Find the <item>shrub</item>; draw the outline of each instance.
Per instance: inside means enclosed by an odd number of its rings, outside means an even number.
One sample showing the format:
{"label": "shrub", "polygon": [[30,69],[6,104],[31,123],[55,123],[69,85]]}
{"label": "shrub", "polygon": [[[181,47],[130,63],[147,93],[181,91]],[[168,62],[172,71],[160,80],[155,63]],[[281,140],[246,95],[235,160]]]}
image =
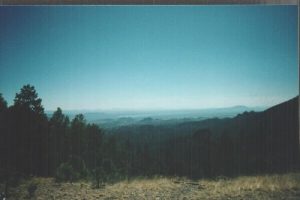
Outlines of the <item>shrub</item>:
{"label": "shrub", "polygon": [[81,178],[86,178],[88,174],[88,171],[85,164],[84,160],[78,156],[72,156],[74,157],[70,158],[69,162],[77,176],[76,175],[76,179]]}
{"label": "shrub", "polygon": [[33,197],[35,192],[37,188],[37,184],[33,182],[31,182],[28,186],[27,190],[28,192],[29,197],[32,198]]}
{"label": "shrub", "polygon": [[100,186],[100,182],[103,182],[105,180],[104,177],[104,172],[102,167],[96,167],[93,171],[92,173],[93,177],[94,181],[95,179],[96,184],[96,188],[99,188]]}
{"label": "shrub", "polygon": [[78,175],[73,168],[71,164],[67,162],[68,163],[63,163],[57,168],[56,173],[56,180],[59,181],[71,181],[71,182],[77,179],[78,177]]}

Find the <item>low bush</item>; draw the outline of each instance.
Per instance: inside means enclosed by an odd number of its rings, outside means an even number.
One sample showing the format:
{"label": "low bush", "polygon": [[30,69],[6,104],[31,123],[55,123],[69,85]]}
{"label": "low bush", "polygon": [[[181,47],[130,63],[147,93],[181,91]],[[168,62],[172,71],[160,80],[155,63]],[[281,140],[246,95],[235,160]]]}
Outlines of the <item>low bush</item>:
{"label": "low bush", "polygon": [[37,188],[37,184],[35,182],[31,182],[28,186],[27,189],[29,198],[32,198],[33,197],[35,192]]}
{"label": "low bush", "polygon": [[71,164],[67,162],[68,163],[63,163],[57,168],[56,173],[56,181],[69,181],[71,182],[79,178],[79,177],[78,173],[76,173]]}

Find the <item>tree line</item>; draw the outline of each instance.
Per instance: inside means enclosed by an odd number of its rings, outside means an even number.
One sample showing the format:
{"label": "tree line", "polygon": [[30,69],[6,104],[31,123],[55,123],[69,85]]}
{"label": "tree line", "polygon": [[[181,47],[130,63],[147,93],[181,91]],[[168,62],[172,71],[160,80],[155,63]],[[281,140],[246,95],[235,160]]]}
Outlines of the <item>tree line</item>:
{"label": "tree line", "polygon": [[[124,131],[117,130],[113,133],[107,133],[95,124],[87,123],[83,115],[78,113],[71,121],[59,107],[49,118],[45,113],[42,103],[33,85],[24,85],[14,98],[14,104],[8,107],[4,98],[0,94],[0,169],[6,173],[11,172],[16,172],[21,174],[39,176],[51,176],[61,180],[73,181],[80,179],[92,177],[98,186],[103,181],[139,176],[165,175],[170,176],[185,176],[193,178],[224,176],[233,176],[243,174],[281,172],[298,169],[298,148],[297,137],[298,123],[297,118],[290,120],[288,125],[282,125],[280,130],[274,129],[275,125],[269,123],[268,119],[275,115],[255,117],[254,123],[251,114],[236,117],[236,122],[242,124],[238,120],[244,117],[247,122],[253,122],[248,129],[246,124],[239,125],[239,129],[227,132],[231,129],[223,129],[221,134],[216,135],[210,126],[200,128],[191,134],[177,133],[166,134],[162,128],[158,130],[156,126],[145,125],[137,127],[120,127]],[[131,133],[139,129],[137,134]],[[214,126],[219,123],[213,122]]]}

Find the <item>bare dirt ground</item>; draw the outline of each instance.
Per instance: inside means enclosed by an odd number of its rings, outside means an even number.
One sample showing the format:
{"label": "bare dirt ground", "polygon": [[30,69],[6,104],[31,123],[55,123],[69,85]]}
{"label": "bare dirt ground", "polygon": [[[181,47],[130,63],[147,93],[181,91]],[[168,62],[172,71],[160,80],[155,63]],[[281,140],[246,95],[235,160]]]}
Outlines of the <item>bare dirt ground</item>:
{"label": "bare dirt ground", "polygon": [[[140,178],[128,181],[122,181],[112,184],[106,184],[98,189],[93,188],[90,182],[81,181],[74,183],[57,183],[53,178],[34,178],[23,181],[17,188],[10,188],[10,199],[47,199],[51,200],[58,199],[88,200],[93,199],[129,199],[133,200],[138,199],[152,199],[156,200],[167,199],[203,199],[222,200],[226,199],[243,200],[253,199],[266,200],[272,199],[277,200],[286,199],[293,200],[300,199],[300,173],[290,173],[292,174],[278,175],[262,176],[240,177],[232,179],[206,180],[193,181],[183,178],[170,178],[158,177],[150,179]],[[28,185],[33,182],[36,184],[37,188],[32,198],[30,198],[27,191]]]}

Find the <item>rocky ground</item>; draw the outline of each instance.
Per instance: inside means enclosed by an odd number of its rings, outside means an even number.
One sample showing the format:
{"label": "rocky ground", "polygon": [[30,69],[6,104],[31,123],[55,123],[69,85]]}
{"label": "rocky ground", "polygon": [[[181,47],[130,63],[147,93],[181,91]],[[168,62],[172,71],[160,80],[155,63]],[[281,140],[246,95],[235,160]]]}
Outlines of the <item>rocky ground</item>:
{"label": "rocky ground", "polygon": [[[247,199],[256,199],[265,200],[272,199],[276,200],[283,199],[288,199],[293,200],[300,199],[300,173],[291,173],[293,174],[263,176],[241,177],[233,179],[206,180],[192,181],[188,179],[180,178],[170,178],[158,177],[150,179],[138,178],[128,181],[126,180],[111,184],[106,184],[97,189],[92,186],[91,183],[84,181],[73,183],[57,183],[53,178],[34,178],[22,181],[18,187],[9,189],[10,196],[8,199],[66,199],[82,200],[99,199],[152,199],[156,200],[161,199],[211,199],[215,200],[232,199],[236,200]],[[29,197],[28,186],[33,183],[37,186],[31,198]]]}

